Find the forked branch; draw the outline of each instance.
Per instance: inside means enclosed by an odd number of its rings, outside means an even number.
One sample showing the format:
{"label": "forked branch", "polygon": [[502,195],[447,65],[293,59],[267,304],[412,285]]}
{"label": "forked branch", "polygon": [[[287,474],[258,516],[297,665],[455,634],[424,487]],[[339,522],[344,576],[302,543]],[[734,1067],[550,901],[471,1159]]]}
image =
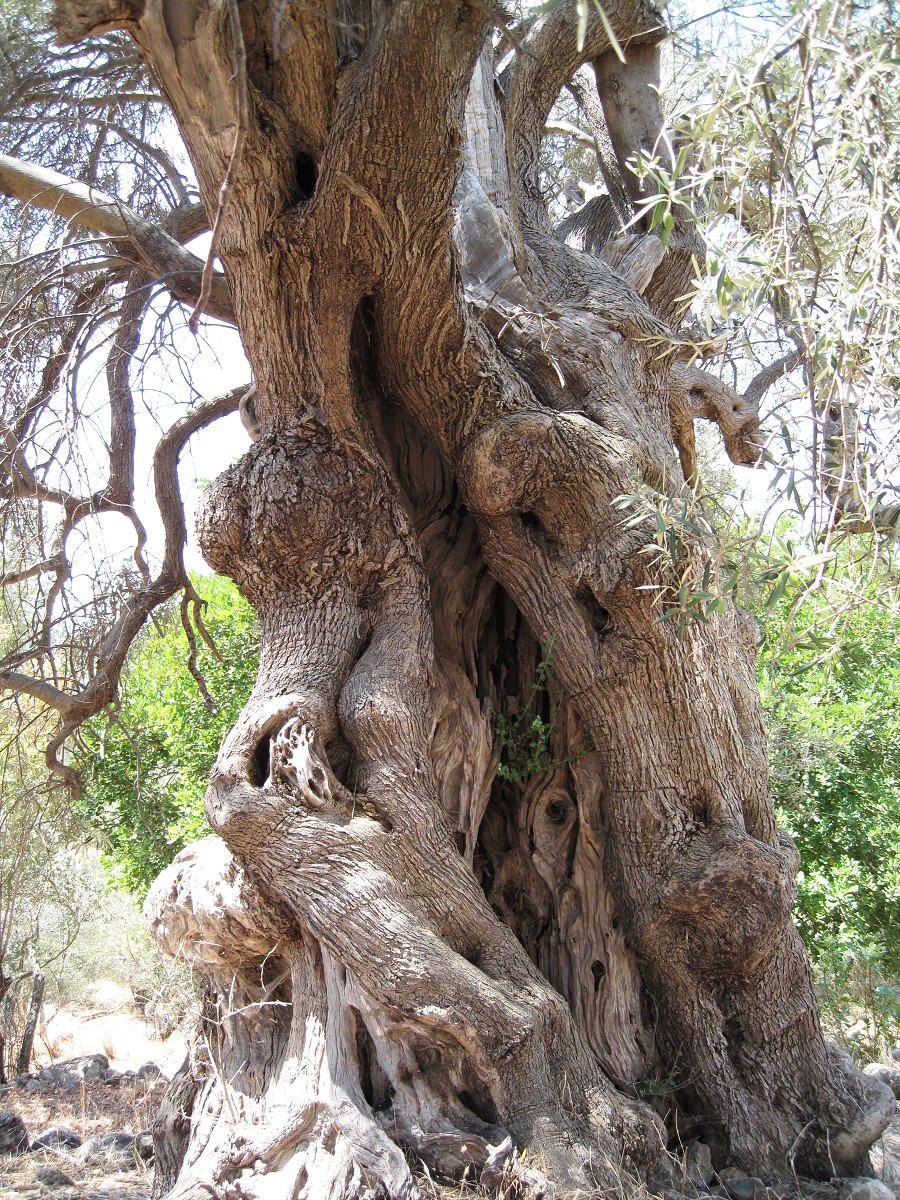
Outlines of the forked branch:
{"label": "forked branch", "polygon": [[[194,304],[200,295],[203,262],[162,229],[144,219],[122,202],[97,189],[91,188],[57,172],[4,155],[0,155],[0,193],[51,212],[81,227],[118,240],[117,253],[134,264],[145,267],[179,299]],[[222,273],[214,273],[206,309],[213,317],[234,324],[234,314],[227,283]]]}

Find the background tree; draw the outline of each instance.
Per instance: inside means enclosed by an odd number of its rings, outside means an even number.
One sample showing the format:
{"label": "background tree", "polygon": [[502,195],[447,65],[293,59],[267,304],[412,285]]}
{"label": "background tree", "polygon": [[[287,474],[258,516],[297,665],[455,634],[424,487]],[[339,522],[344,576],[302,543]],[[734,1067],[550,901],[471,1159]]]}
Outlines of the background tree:
{"label": "background tree", "polygon": [[34,1039],[44,997],[46,974],[72,945],[83,924],[87,909],[79,882],[60,865],[71,841],[78,839],[79,825],[58,783],[47,780],[39,751],[40,738],[48,736],[46,715],[27,702],[15,713],[3,711],[0,756],[0,1075],[4,1082],[29,1068]]}
{"label": "background tree", "polygon": [[[0,165],[0,189],[30,205],[11,282],[4,497],[33,513],[33,551],[3,579],[12,590],[31,582],[41,601],[32,631],[5,660],[0,683],[51,705],[62,719],[49,760],[72,779],[60,747],[114,696],[127,650],[151,610],[183,588],[186,637],[203,637],[198,599],[185,570],[176,460],[189,435],[240,404],[254,446],[208,489],[198,527],[206,560],[233,579],[260,617],[260,668],[251,697],[217,755],[205,807],[217,836],[183,852],[155,884],[148,903],[157,939],[207,977],[212,993],[204,1046],[174,1087],[172,1124],[160,1132],[158,1187],[174,1196],[414,1196],[405,1150],[445,1177],[475,1171],[487,1187],[513,1172],[532,1193],[607,1186],[652,1164],[666,1135],[659,1117],[635,1096],[648,1071],[678,1076],[681,1123],[707,1137],[716,1157],[767,1174],[856,1172],[893,1109],[893,1096],[825,1048],[801,943],[790,921],[797,851],[775,827],[753,660],[756,628],[731,602],[734,583],[694,511],[694,418],[715,420],[735,462],[758,457],[758,402],[772,383],[802,362],[817,424],[842,455],[810,477],[841,520],[878,525],[891,505],[864,506],[861,423],[836,423],[844,390],[820,408],[821,387],[842,376],[840,355],[821,373],[802,336],[736,390],[688,360],[719,330],[680,328],[701,242],[691,217],[684,154],[669,142],[657,97],[663,22],[650,5],[567,2],[520,20],[476,3],[314,4],[59,2],[53,20],[69,50],[34,59],[34,41],[18,40],[6,86],[24,130]],[[151,571],[135,488],[138,414],[129,368],[158,283],[194,309],[237,324],[255,382],[175,418],[153,452],[156,495],[167,537],[160,568]],[[605,192],[576,225],[556,232],[540,186],[542,132],[558,95],[570,84],[595,144]],[[515,729],[520,711],[536,708],[551,741],[539,777],[498,770],[492,713]],[[78,534],[85,523],[126,519],[133,529],[134,565],[117,572],[77,569]],[[851,9],[806,7],[763,62],[808,61]],[[193,201],[144,104],[158,104],[156,80],[195,171],[200,203]],[[90,151],[60,174],[62,144],[38,135],[49,90]],[[791,150],[817,151],[805,108],[817,80],[806,83],[767,194],[778,196]],[[103,398],[65,387],[103,336],[110,338]],[[94,237],[73,243],[36,226],[35,205]],[[207,267],[182,246],[207,213],[213,232]],[[792,332],[804,316],[775,290],[769,311]],[[769,78],[756,74],[748,104],[769,103]],[[104,118],[93,144],[83,134],[98,107]],[[663,554],[644,553],[655,530]]]}

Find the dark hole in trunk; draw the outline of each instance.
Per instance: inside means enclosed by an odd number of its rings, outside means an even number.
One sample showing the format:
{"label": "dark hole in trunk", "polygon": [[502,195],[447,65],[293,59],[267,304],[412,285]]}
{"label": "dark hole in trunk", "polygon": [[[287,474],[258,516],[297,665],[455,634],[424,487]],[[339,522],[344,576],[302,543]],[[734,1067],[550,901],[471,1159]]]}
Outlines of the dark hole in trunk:
{"label": "dark hole in trunk", "polygon": [[601,637],[609,635],[614,629],[613,619],[608,611],[598,603],[592,591],[586,587],[579,590],[577,594],[577,600],[586,610],[591,624],[596,633]]}
{"label": "dark hole in trunk", "polygon": [[591,965],[591,971],[594,981],[594,986],[595,994],[599,989],[600,983],[606,972],[604,964],[596,959]]}
{"label": "dark hole in trunk", "polygon": [[299,201],[307,201],[311,199],[315,191],[317,180],[317,164],[311,156],[302,151],[298,151],[295,158],[295,170]]}
{"label": "dark hole in trunk", "polygon": [[498,1123],[498,1115],[494,1103],[487,1090],[479,1079],[470,1082],[470,1086],[458,1093],[460,1102],[486,1124],[492,1125]]}
{"label": "dark hole in trunk", "polygon": [[251,782],[255,787],[262,787],[269,778],[270,770],[270,751],[271,739],[267,733],[258,744],[252,761]]}
{"label": "dark hole in trunk", "polygon": [[355,1028],[360,1084],[364,1096],[373,1111],[381,1111],[390,1107],[395,1092],[378,1061],[375,1046],[361,1017],[356,1011],[352,1009],[355,1020]]}
{"label": "dark hole in trunk", "polygon": [[561,800],[556,800],[547,805],[546,810],[546,816],[548,821],[555,825],[564,825],[568,820],[571,807]]}

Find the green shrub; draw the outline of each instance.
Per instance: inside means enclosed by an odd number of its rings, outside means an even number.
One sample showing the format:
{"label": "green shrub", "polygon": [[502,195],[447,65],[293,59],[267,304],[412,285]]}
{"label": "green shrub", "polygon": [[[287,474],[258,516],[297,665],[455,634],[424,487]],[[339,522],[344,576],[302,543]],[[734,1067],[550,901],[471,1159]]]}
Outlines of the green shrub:
{"label": "green shrub", "polygon": [[770,724],[772,786],[780,822],[798,844],[802,862],[798,883],[797,921],[815,960],[834,965],[840,960],[878,962],[886,976],[900,976],[900,624],[900,610],[887,592],[874,593],[858,603],[844,619],[842,631],[829,647],[810,632],[821,615],[820,600],[807,599],[792,618],[788,602],[769,624],[768,635],[777,643],[778,623],[793,622],[793,649],[779,651],[762,667],[760,681]]}
{"label": "green shrub", "polygon": [[231,727],[251,690],[258,660],[258,634],[254,613],[229,581],[214,577],[194,580],[208,604],[203,619],[219,656],[197,637],[198,666],[206,682],[211,703],[206,702],[188,668],[189,645],[176,608],[166,612],[143,635],[123,683],[119,708],[111,718],[93,721],[84,733],[81,765],[85,787],[77,806],[101,841],[113,879],[126,888],[142,893],[182,847],[209,832],[202,807],[206,786],[222,737]]}

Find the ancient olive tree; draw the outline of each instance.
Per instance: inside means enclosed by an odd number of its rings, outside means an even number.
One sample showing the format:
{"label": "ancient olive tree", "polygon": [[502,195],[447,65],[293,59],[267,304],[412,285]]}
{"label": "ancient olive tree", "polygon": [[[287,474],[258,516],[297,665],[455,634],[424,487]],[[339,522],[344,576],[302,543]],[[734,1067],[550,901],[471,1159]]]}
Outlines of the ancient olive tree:
{"label": "ancient olive tree", "polygon": [[[65,772],[64,740],[112,699],[128,646],[153,607],[187,585],[176,460],[191,433],[239,405],[253,445],[208,488],[197,523],[207,563],[233,580],[260,616],[262,661],[250,700],[222,745],[205,802],[215,836],[182,853],[153,886],[147,908],[158,941],[203,976],[210,998],[196,1055],[175,1083],[158,1139],[158,1192],[173,1197],[415,1197],[410,1163],[539,1196],[612,1187],[653,1167],[667,1136],[660,1112],[709,1142],[715,1158],[767,1175],[856,1173],[892,1111],[893,1097],[825,1046],[801,944],[790,920],[797,853],[775,827],[753,662],[757,628],[730,603],[686,627],[658,621],[661,568],[642,552],[648,532],[616,503],[639,487],[677,498],[695,481],[694,418],[716,421],[734,462],[756,460],[760,393],[799,360],[793,351],[738,393],[695,365],[678,333],[700,243],[686,208],[672,205],[661,239],[641,215],[652,186],[626,164],[641,153],[676,171],[657,98],[663,19],[645,0],[562,1],[519,21],[483,0],[58,0],[52,23],[64,50],[41,86],[58,97],[71,70],[75,111],[104,113],[79,181],[16,157],[0,158],[0,190],[68,221],[69,235],[102,242],[104,261],[56,258],[47,317],[19,322],[17,346],[53,323],[55,340],[27,392],[21,380],[4,418],[4,496],[63,514],[42,560],[6,572],[9,586],[37,590],[44,622],[7,657],[0,681],[56,707],[62,721],[49,758]],[[129,369],[155,282],[192,310],[238,326],[253,382],[191,409],[165,432],[155,453],[155,484],[167,541],[158,573],[148,568],[135,501],[136,418]],[[48,460],[48,406],[104,295],[109,333],[107,475],[83,494]],[[579,100],[606,184],[569,238],[554,227],[540,186],[539,159],[548,114],[567,85]],[[103,513],[135,523],[136,568],[111,582],[101,632],[54,616],[69,579],[72,532]],[[195,172],[200,202],[192,203],[158,127],[134,115],[158,86]],[[133,172],[102,159],[115,137],[134,154]],[[648,1102],[654,1078],[677,1088],[658,1114]],[[211,226],[206,267],[183,243]],[[107,175],[129,191],[132,203],[99,190]],[[45,295],[36,247],[30,300]]]}

